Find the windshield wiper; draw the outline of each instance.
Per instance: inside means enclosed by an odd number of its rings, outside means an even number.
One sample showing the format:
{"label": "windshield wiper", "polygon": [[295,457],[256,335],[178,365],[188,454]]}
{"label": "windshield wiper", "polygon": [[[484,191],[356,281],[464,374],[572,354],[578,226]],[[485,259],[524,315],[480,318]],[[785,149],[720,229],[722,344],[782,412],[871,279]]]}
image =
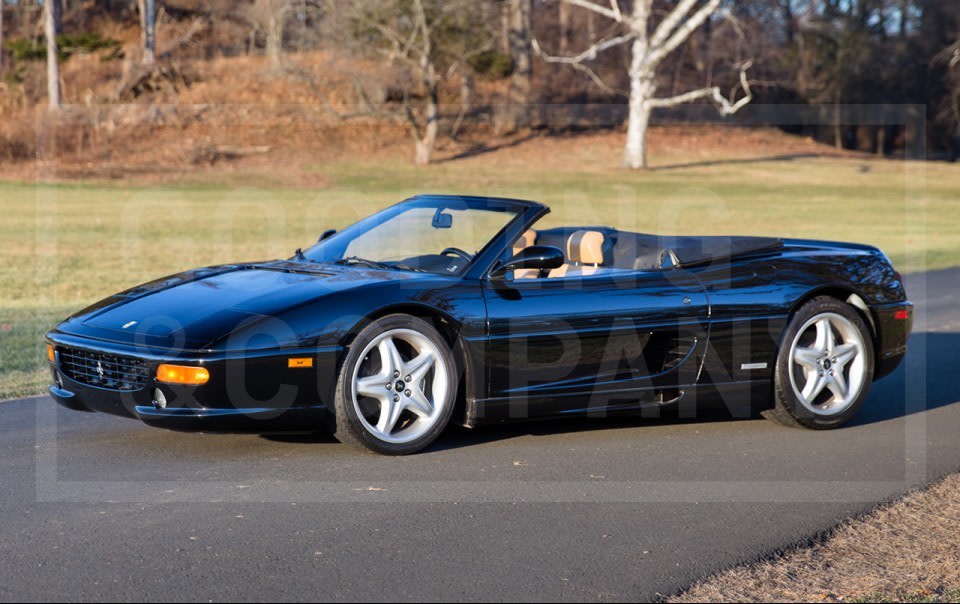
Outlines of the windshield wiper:
{"label": "windshield wiper", "polygon": [[349,256],[335,261],[334,264],[342,265],[353,264],[359,264],[375,268],[389,270],[393,270],[397,269],[418,272],[428,272],[421,268],[415,267],[400,263],[385,263],[367,259],[356,256]]}
{"label": "windshield wiper", "polygon": [[404,270],[416,272],[429,272],[422,268],[400,263],[396,263],[391,266]]}
{"label": "windshield wiper", "polygon": [[349,256],[335,261],[334,264],[340,265],[355,264],[360,264],[375,268],[386,269],[393,269],[394,266],[384,263],[362,258],[358,256]]}

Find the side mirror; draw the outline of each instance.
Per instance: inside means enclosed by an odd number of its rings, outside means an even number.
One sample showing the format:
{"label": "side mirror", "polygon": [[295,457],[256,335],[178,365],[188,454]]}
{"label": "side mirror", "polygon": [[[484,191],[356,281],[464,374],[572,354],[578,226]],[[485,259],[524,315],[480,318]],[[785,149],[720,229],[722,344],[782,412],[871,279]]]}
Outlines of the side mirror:
{"label": "side mirror", "polygon": [[559,248],[551,246],[535,245],[523,249],[491,272],[491,278],[503,278],[508,272],[519,269],[548,270],[558,268],[563,265],[565,260],[563,252]]}
{"label": "side mirror", "polygon": [[336,229],[328,229],[321,234],[317,241],[318,243],[323,241],[333,235],[337,232]]}

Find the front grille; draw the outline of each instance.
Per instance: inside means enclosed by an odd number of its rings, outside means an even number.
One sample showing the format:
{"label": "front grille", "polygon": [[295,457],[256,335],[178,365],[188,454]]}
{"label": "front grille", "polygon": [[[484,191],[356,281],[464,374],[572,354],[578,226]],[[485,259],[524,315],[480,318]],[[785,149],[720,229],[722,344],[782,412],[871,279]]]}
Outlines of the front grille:
{"label": "front grille", "polygon": [[69,378],[89,385],[108,389],[126,391],[138,390],[146,386],[148,375],[147,362],[137,358],[64,347],[57,347],[60,369]]}

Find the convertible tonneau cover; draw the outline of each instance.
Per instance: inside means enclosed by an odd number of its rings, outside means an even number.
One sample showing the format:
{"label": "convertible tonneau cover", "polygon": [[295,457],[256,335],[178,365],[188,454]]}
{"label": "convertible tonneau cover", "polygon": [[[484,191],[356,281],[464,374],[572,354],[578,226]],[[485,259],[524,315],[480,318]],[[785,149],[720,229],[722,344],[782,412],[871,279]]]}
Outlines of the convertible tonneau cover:
{"label": "convertible tonneau cover", "polygon": [[637,237],[648,237],[657,241],[657,245],[664,250],[668,249],[673,251],[680,265],[684,266],[709,263],[716,261],[774,249],[781,247],[783,243],[781,239],[768,237],[730,236],[665,236],[645,235],[641,234]]}
{"label": "convertible tonneau cover", "polygon": [[566,226],[537,231],[536,243],[543,245],[552,245],[566,252],[566,243],[572,234],[581,230],[595,231],[604,235],[603,252],[606,266],[618,268],[640,270],[660,270],[665,258],[673,258],[673,263],[680,266],[705,264],[753,253],[772,250],[782,246],[784,242],[780,238],[739,236],[668,236],[622,231],[607,226]]}

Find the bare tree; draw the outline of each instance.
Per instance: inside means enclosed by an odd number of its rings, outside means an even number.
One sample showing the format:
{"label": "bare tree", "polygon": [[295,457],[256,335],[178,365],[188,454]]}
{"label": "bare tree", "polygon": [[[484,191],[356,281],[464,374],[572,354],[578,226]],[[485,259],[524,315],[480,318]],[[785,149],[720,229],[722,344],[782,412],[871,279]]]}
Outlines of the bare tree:
{"label": "bare tree", "polygon": [[532,24],[531,20],[532,8],[532,0],[509,0],[508,48],[513,62],[513,70],[510,78],[507,106],[499,108],[496,117],[496,131],[502,134],[514,131],[520,122],[527,117],[527,105],[530,101],[532,62]]}
{"label": "bare tree", "polygon": [[152,65],[155,61],[156,55],[155,32],[157,5],[157,0],[138,0],[138,6],[140,15],[141,29],[141,40],[143,49],[142,62],[145,65]]}
{"label": "bare tree", "polygon": [[258,33],[263,38],[264,42],[265,53],[274,69],[280,69],[283,44],[283,38],[284,28],[289,14],[294,8],[294,0],[253,0],[253,2],[244,5],[240,13],[251,25],[251,46]]}
{"label": "bare tree", "polygon": [[750,66],[749,61],[740,65],[740,84],[745,95],[738,100],[725,97],[718,86],[711,86],[668,97],[657,97],[657,69],[664,59],[688,39],[690,35],[718,10],[721,0],[709,0],[698,6],[698,0],[679,0],[651,31],[654,0],[634,0],[632,12],[621,9],[619,0],[611,0],[605,5],[589,0],[560,0],[569,4],[583,8],[615,22],[623,33],[599,40],[577,55],[564,56],[550,55],[543,52],[535,39],[534,50],[547,62],[568,64],[587,73],[596,82],[603,85],[596,73],[586,65],[604,51],[625,44],[631,44],[631,59],[628,71],[630,85],[628,130],[623,163],[626,168],[637,169],[647,167],[647,132],[651,113],[654,108],[669,107],[702,99],[709,99],[716,103],[721,114],[725,116],[736,112],[751,100],[752,96],[745,72]]}
{"label": "bare tree", "polygon": [[960,152],[960,35],[958,35],[957,41],[942,51],[934,58],[934,62],[944,65],[947,70],[945,93],[940,103],[934,119],[936,123],[944,128],[948,141],[948,159],[952,162],[956,161]]}
{"label": "bare tree", "polygon": [[0,0],[0,69],[2,69],[3,65],[3,9],[5,2],[4,0]]}
{"label": "bare tree", "polygon": [[249,50],[253,48],[258,37],[263,39],[265,54],[274,70],[281,70],[284,52],[285,34],[287,27],[293,19],[300,23],[301,43],[305,32],[313,28],[313,37],[322,35],[317,27],[317,19],[322,17],[328,9],[335,13],[337,5],[329,0],[253,0],[242,4],[234,12],[226,11],[229,16],[237,16],[251,26],[249,34]]}
{"label": "bare tree", "polygon": [[532,12],[532,0],[511,0],[510,46],[511,54],[514,64],[510,82],[510,99],[513,104],[524,104],[528,102],[531,89],[531,78],[532,58],[531,54],[532,26],[531,18]]}
{"label": "bare tree", "polygon": [[559,2],[558,5],[558,39],[559,50],[562,52],[567,52],[571,44],[572,30],[571,5],[565,2]]}
{"label": "bare tree", "polygon": [[260,22],[264,25],[266,42],[265,47],[267,56],[274,67],[278,67],[280,63],[280,55],[283,44],[283,31],[286,14],[290,8],[290,3],[285,0],[257,0],[255,3],[265,18]]}
{"label": "bare tree", "polygon": [[419,50],[415,50],[410,58],[415,58],[427,95],[425,126],[421,128],[407,104],[407,110],[416,140],[415,164],[424,166],[430,162],[439,130],[439,92],[437,68],[432,57],[433,47],[433,31],[428,22],[422,0],[414,0],[415,18]]}
{"label": "bare tree", "polygon": [[409,91],[404,94],[404,113],[415,141],[415,164],[422,165],[430,163],[440,129],[440,112],[439,97],[441,81],[459,71],[466,72],[466,62],[472,57],[491,48],[492,40],[480,26],[482,12],[480,4],[467,0],[370,0],[350,3],[356,35],[376,49],[391,63],[402,63],[416,76],[425,96],[421,108],[412,106]]}
{"label": "bare tree", "polygon": [[58,32],[59,13],[60,3],[55,0],[48,0],[44,2],[45,30],[45,36],[47,56],[47,82],[49,110],[56,111],[60,110],[61,102],[60,71],[58,49],[56,37]]}

